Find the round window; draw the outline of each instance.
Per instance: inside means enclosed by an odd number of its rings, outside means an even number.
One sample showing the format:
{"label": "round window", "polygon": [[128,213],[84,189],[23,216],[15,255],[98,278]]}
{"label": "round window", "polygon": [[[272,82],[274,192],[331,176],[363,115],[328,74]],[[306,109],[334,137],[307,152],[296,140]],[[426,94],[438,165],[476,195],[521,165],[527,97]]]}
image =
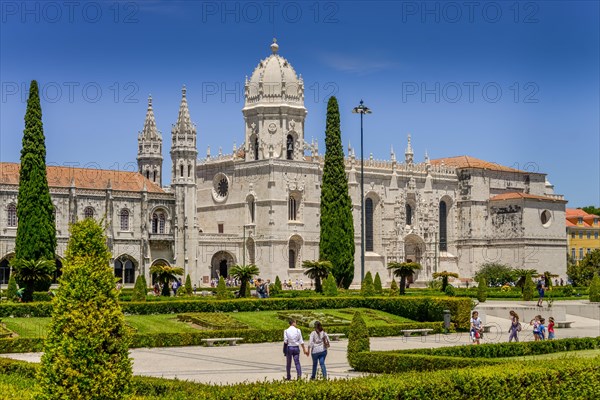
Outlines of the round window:
{"label": "round window", "polygon": [[222,173],[218,173],[213,179],[213,196],[216,201],[223,201],[227,198],[229,189],[229,180],[227,176]]}
{"label": "round window", "polygon": [[541,214],[540,216],[540,220],[543,226],[545,227],[549,227],[551,224],[552,220],[552,216],[549,210],[544,210]]}

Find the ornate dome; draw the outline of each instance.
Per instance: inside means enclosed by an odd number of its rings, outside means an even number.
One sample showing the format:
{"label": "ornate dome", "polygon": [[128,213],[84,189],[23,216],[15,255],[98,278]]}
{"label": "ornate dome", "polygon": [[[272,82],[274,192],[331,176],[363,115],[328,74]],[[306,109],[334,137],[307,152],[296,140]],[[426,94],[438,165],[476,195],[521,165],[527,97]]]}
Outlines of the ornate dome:
{"label": "ornate dome", "polygon": [[260,61],[251,76],[250,79],[246,78],[245,89],[245,103],[246,107],[250,106],[267,104],[272,105],[277,104],[304,105],[304,89],[302,77],[297,75],[294,69],[286,59],[278,55],[279,46],[274,38],[271,48],[272,54],[265,59]]}

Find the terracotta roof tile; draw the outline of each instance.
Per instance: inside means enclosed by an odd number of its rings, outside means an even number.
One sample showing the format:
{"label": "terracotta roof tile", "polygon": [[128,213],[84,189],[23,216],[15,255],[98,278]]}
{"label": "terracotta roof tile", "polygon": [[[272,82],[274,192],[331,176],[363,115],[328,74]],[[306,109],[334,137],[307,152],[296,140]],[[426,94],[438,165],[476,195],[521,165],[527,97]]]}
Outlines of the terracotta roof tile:
{"label": "terracotta roof tile", "polygon": [[527,171],[523,171],[504,166],[491,162],[486,161],[469,156],[456,156],[458,157],[453,157],[434,159],[430,161],[432,165],[441,165],[442,163],[445,165],[457,168],[471,168],[488,170],[499,171],[523,173],[528,173]]}
{"label": "terracotta roof tile", "polygon": [[552,197],[545,196],[535,195],[519,192],[507,192],[494,196],[489,199],[492,201],[496,201],[514,199],[533,199],[538,200],[558,202],[562,202],[566,203],[567,201],[559,199]]}
{"label": "terracotta roof tile", "polygon": [[[136,172],[82,168],[54,166],[47,166],[47,171],[48,183],[50,187],[70,187],[73,180],[76,188],[81,189],[98,189],[103,190],[107,188],[110,182],[112,189],[116,191],[142,191],[145,183],[148,193],[165,193],[159,186],[147,179],[142,175]],[[18,185],[19,179],[19,171],[20,165],[17,163],[0,163],[0,184]]]}
{"label": "terracotta roof tile", "polygon": [[585,220],[592,220],[595,218],[600,218],[599,216],[592,214],[590,214],[581,209],[577,209],[567,208],[566,210],[566,214],[567,218],[577,218],[581,217]]}

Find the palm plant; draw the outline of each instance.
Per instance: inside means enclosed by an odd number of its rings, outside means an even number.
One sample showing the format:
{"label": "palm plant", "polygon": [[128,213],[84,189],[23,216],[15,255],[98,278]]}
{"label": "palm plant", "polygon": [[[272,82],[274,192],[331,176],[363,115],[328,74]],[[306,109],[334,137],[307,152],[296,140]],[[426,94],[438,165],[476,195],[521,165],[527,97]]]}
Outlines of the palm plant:
{"label": "palm plant", "polygon": [[239,297],[246,297],[246,289],[249,281],[255,276],[259,275],[259,270],[257,266],[252,264],[250,265],[235,265],[231,268],[230,272],[231,276],[235,278],[240,280],[240,286]]}
{"label": "palm plant", "polygon": [[170,296],[170,283],[178,279],[177,277],[184,275],[184,269],[180,267],[158,264],[154,265],[150,268],[150,273],[163,285],[161,295],[166,297]]}
{"label": "palm plant", "polygon": [[553,273],[549,271],[544,271],[543,275],[542,276],[544,277],[545,285],[547,288],[551,288],[552,286],[552,278],[557,278],[559,275]]}
{"label": "palm plant", "polygon": [[441,287],[442,292],[445,292],[445,290],[448,285],[449,276],[450,277],[457,278],[460,276],[456,273],[444,271],[440,272],[436,272],[431,275],[435,279],[441,278],[442,284],[442,289]]}
{"label": "palm plant", "polygon": [[421,270],[422,266],[416,262],[389,262],[388,265],[388,269],[393,271],[393,275],[400,278],[400,294],[403,295],[405,294],[406,282],[406,278],[413,275],[417,270]]}
{"label": "palm plant", "polygon": [[520,287],[522,292],[523,292],[524,286],[527,279],[531,279],[531,277],[536,275],[538,274],[537,270],[533,269],[515,269],[514,272],[516,280],[515,286]]}
{"label": "palm plant", "polygon": [[15,278],[19,284],[24,286],[22,301],[29,302],[33,300],[33,294],[36,284],[41,283],[49,283],[52,279],[52,275],[56,268],[56,264],[55,260],[37,259],[38,260],[18,259],[13,259],[11,263],[14,268],[14,274]]}
{"label": "palm plant", "polygon": [[305,268],[304,274],[309,278],[315,281],[315,290],[318,294],[323,292],[322,281],[327,278],[329,274],[333,267],[332,263],[328,261],[324,260],[315,261],[309,260],[305,260],[302,264],[303,268]]}

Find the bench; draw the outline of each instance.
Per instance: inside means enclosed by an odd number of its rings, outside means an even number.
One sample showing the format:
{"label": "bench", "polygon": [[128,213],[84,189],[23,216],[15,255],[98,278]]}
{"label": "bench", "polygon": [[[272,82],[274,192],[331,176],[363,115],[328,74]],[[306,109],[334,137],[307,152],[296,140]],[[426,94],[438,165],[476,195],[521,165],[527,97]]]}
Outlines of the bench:
{"label": "bench", "polygon": [[409,329],[401,330],[405,337],[409,337],[412,333],[421,333],[422,336],[427,336],[428,333],[433,331],[433,329],[428,328],[424,328],[422,329]]}
{"label": "bench", "polygon": [[490,324],[486,324],[488,325],[483,325],[482,328],[484,329],[482,329],[484,333],[489,333],[491,332],[491,328],[495,326],[496,325]]}
{"label": "bench", "polygon": [[571,324],[575,321],[555,321],[556,327],[559,328],[571,328]]}
{"label": "bench", "polygon": [[210,338],[206,339],[201,339],[202,342],[206,342],[208,347],[212,347],[213,346],[215,342],[229,342],[230,347],[231,346],[235,346],[237,341],[241,341],[244,339],[242,338]]}
{"label": "bench", "polygon": [[339,339],[344,336],[346,335],[342,333],[331,333],[333,334],[328,334],[328,338],[329,337],[331,341],[339,341]]}

